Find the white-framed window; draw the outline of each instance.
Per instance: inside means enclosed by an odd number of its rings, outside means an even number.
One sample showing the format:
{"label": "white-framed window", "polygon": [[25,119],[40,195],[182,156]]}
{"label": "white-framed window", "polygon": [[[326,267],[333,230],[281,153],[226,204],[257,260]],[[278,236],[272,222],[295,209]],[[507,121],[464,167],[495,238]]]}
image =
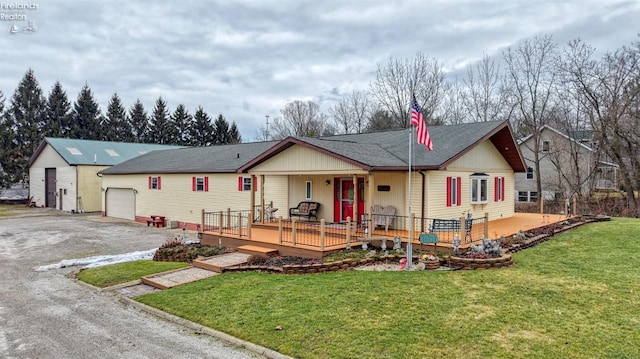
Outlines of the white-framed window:
{"label": "white-framed window", "polygon": [[488,203],[488,180],[489,176],[483,173],[475,173],[470,176],[471,182],[471,204],[483,204]]}
{"label": "white-framed window", "polygon": [[527,170],[526,175],[526,179],[529,180],[533,180],[534,178],[534,171],[532,167],[528,167]]}
{"label": "white-framed window", "polygon": [[194,177],[196,176],[192,177],[192,191],[197,192],[208,192],[209,183],[208,178],[209,177]]}
{"label": "white-framed window", "polygon": [[305,190],[305,199],[307,200],[311,200],[312,198],[312,181],[306,181]]}
{"label": "white-framed window", "polygon": [[518,191],[518,201],[521,202],[537,202],[538,200],[538,196],[536,191]]}
{"label": "white-framed window", "polygon": [[153,189],[160,190],[161,188],[161,177],[159,176],[149,176],[148,179],[148,187],[149,189]]}
{"label": "white-framed window", "polygon": [[[252,183],[252,177],[250,176],[239,176],[238,179],[238,191],[251,191]],[[254,179],[254,191],[257,191],[257,184],[255,181],[255,177]]]}

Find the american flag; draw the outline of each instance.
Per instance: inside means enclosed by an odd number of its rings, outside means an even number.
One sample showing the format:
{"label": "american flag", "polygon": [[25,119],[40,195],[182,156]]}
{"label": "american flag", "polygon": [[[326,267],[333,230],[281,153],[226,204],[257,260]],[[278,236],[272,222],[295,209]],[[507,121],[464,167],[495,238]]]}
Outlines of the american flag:
{"label": "american flag", "polygon": [[429,151],[433,150],[433,146],[429,134],[427,126],[425,124],[423,116],[420,108],[416,100],[415,96],[413,96],[411,108],[411,121],[414,126],[416,126],[416,134],[418,143],[424,144],[428,149]]}

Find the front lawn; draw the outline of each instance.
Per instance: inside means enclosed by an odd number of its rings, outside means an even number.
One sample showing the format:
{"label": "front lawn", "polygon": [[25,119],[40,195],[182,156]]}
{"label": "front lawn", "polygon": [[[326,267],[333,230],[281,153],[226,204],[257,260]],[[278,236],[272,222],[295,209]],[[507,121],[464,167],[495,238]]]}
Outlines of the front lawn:
{"label": "front lawn", "polygon": [[500,270],[397,272],[348,271],[313,275],[281,275],[254,273],[227,273],[197,282],[138,297],[139,301],[173,314],[294,357],[309,358],[629,358],[640,357],[640,318],[638,311],[640,304],[640,219],[615,219],[610,222],[588,224],[558,236],[544,243],[513,255],[516,266]]}
{"label": "front lawn", "polygon": [[135,261],[122,263],[101,267],[85,269],[78,274],[78,279],[82,281],[98,287],[107,287],[136,280],[144,276],[185,267],[189,264],[178,262],[159,262],[147,260],[139,260]]}

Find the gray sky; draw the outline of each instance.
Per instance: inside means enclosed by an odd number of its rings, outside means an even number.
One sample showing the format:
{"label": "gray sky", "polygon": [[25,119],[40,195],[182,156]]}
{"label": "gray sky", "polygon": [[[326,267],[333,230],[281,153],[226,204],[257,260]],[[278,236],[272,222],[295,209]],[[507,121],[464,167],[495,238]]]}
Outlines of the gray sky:
{"label": "gray sky", "polygon": [[[265,124],[265,114],[272,120],[289,101],[314,100],[325,111],[338,99],[355,89],[366,90],[379,65],[383,66],[392,58],[413,58],[418,51],[438,60],[452,76],[463,74],[467,66],[485,55],[499,55],[503,49],[525,39],[550,34],[560,46],[578,37],[603,52],[631,44],[640,32],[640,0],[510,1],[487,0],[359,1],[248,0],[230,1],[132,1],[41,0],[18,2],[0,2],[0,88],[8,102],[27,69],[33,68],[46,96],[56,80],[60,81],[72,104],[85,82],[91,88],[104,114],[109,98],[116,91],[128,109],[139,97],[149,113],[159,95],[166,99],[171,113],[182,102],[192,115],[200,104],[212,118],[222,113],[229,122],[236,121],[245,142],[255,140],[257,127]],[[14,9],[21,4],[36,5],[38,9]],[[24,31],[30,24],[35,32]]]}

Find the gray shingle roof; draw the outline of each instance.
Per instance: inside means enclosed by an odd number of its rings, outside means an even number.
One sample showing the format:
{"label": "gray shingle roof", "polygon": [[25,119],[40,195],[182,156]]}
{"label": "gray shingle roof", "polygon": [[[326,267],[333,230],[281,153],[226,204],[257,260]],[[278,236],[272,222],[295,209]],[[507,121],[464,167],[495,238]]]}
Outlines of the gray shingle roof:
{"label": "gray shingle roof", "polygon": [[115,165],[130,159],[152,151],[182,148],[183,146],[164,145],[152,144],[103,141],[47,137],[39,146],[32,157],[29,164],[30,165],[44,148],[47,143],[70,165]]}
{"label": "gray shingle roof", "polygon": [[185,148],[173,150],[152,152],[127,161],[102,171],[105,174],[170,173],[217,173],[234,172],[245,163],[259,155],[277,143],[275,140],[270,142],[261,142],[190,148]]}
{"label": "gray shingle roof", "polygon": [[[105,174],[127,174],[196,173],[229,173],[246,170],[293,145],[304,145],[357,164],[364,168],[383,170],[390,170],[406,168],[408,164],[409,140],[414,141],[414,157],[413,164],[418,168],[438,168],[468,151],[476,144],[504,129],[507,124],[501,121],[493,121],[445,126],[430,126],[429,131],[433,141],[434,151],[428,151],[425,146],[415,142],[415,134],[413,129],[398,130],[370,133],[329,136],[320,138],[288,138],[281,141],[259,142],[228,145],[178,149],[148,153],[102,171]],[[511,134],[508,140],[513,141]]]}

